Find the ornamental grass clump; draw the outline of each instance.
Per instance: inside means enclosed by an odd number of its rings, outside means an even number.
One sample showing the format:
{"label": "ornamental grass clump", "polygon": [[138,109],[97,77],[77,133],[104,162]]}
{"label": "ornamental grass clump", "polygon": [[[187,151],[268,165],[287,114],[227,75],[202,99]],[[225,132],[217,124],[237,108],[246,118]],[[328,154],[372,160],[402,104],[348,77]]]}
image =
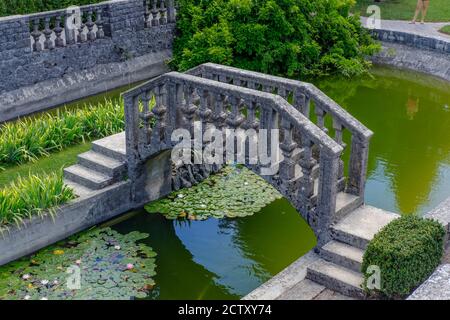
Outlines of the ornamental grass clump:
{"label": "ornamental grass clump", "polygon": [[124,113],[123,104],[117,101],[107,100],[105,102],[96,106],[86,106],[80,109],[60,111],[55,114],[45,114],[39,117],[28,117],[4,124],[0,128],[0,168],[9,165],[17,165],[36,160],[40,157],[49,155],[52,152],[59,151],[71,145],[77,144],[85,141],[100,138],[120,132],[124,130]]}
{"label": "ornamental grass clump", "polygon": [[411,215],[409,216],[403,216],[393,221],[381,230],[373,239],[369,244],[363,258],[362,271],[364,274],[366,286],[370,282],[374,275],[371,266],[375,266],[379,268],[381,279],[380,288],[370,293],[379,294],[386,297],[394,299],[403,298],[408,295],[425,280],[429,277],[439,264],[444,250],[443,246],[446,232],[443,226],[439,222]]}
{"label": "ornamental grass clump", "polygon": [[8,228],[8,225],[13,224],[19,225],[23,223],[24,219],[28,219],[34,216],[42,216],[46,213],[53,214],[57,206],[61,205],[75,198],[73,190],[64,184],[62,174],[52,173],[45,175],[30,175],[26,177],[20,177],[7,186],[0,190],[0,230],[2,231]]}

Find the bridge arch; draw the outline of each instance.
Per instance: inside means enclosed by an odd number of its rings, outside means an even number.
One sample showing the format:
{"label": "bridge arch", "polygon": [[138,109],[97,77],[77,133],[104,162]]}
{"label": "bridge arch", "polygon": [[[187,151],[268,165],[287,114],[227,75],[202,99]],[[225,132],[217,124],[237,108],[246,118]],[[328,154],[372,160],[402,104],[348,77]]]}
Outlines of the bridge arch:
{"label": "bridge arch", "polygon": [[[242,130],[253,129],[257,132],[279,130],[278,144],[281,155],[278,169],[274,175],[260,175],[264,165],[243,163],[250,169],[276,188],[302,215],[314,231],[318,239],[318,247],[330,240],[329,227],[346,213],[363,203],[369,143],[372,132],[319,90],[311,84],[208,63],[192,69],[185,73],[171,72],[149,81],[124,93],[126,126],[126,140],[128,171],[136,203],[144,203],[151,193],[162,197],[180,186],[186,186],[185,179],[180,179],[183,171],[202,179],[221,167],[208,164],[185,165],[174,169],[171,162],[171,152],[178,142],[172,140],[172,133],[177,129],[184,129],[191,133],[195,131],[195,124],[200,123],[203,128],[213,126],[218,129]],[[347,178],[342,157],[345,146],[342,136],[344,130],[348,130],[352,136]],[[330,136],[325,126],[326,115],[332,116],[334,137]],[[317,118],[317,123],[312,122],[309,117],[312,107]],[[157,176],[165,177],[155,182],[151,178]]]}

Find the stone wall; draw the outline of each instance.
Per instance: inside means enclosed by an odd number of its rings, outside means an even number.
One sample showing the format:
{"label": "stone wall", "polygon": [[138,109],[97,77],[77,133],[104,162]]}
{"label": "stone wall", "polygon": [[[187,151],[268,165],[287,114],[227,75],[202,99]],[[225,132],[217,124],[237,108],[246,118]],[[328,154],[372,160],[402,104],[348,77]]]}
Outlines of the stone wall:
{"label": "stone wall", "polygon": [[421,35],[397,31],[380,29],[372,29],[371,32],[373,37],[378,40],[385,42],[390,42],[408,46],[420,49],[430,50],[439,53],[450,54],[450,42],[445,40],[432,37],[423,36]]}
{"label": "stone wall", "polygon": [[[93,68],[100,65],[115,63],[126,62],[148,54],[171,51],[175,26],[173,6],[157,8],[156,20],[150,13],[150,1],[140,0],[114,0],[94,5],[80,7],[83,24],[78,28],[67,27],[67,17],[74,13],[68,9],[22,16],[16,16],[0,18],[0,73],[2,77],[0,84],[0,108],[7,107],[2,94],[41,83],[53,79],[61,79]],[[22,101],[12,101],[15,106]],[[169,6],[174,1],[166,1]],[[8,120],[0,116],[0,121]]]}

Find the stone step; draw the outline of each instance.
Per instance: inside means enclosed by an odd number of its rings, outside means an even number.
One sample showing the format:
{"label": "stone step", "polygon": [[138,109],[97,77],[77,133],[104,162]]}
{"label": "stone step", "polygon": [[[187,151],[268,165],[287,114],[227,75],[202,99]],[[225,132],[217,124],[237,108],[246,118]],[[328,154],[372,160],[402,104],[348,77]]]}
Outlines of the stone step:
{"label": "stone step", "polygon": [[362,205],[338,222],[331,226],[331,234],[334,239],[356,247],[365,250],[369,241],[386,225],[393,220],[399,217],[400,215],[367,205]]}
{"label": "stone step", "polygon": [[363,204],[363,199],[360,197],[347,193],[343,192],[339,192],[338,194],[337,192],[336,203],[336,212],[334,220],[336,222],[341,220],[342,219],[351,212],[358,208],[359,207]]}
{"label": "stone step", "polygon": [[102,189],[114,183],[114,179],[113,178],[77,164],[64,169],[64,176],[65,178],[90,189],[97,190]]}
{"label": "stone step", "polygon": [[363,259],[364,251],[360,249],[338,241],[332,240],[324,245],[320,250],[320,254],[322,258],[337,265],[342,266],[357,272],[360,272]]}
{"label": "stone step", "polygon": [[112,158],[122,162],[126,162],[126,148],[125,131],[117,134],[92,142],[92,150],[96,152]]}
{"label": "stone step", "polygon": [[96,191],[89,188],[88,188],[70,180],[66,178],[65,177],[64,182],[68,187],[72,188],[76,196],[77,195],[79,197],[85,197],[91,195],[91,194]]}
{"label": "stone step", "polygon": [[363,282],[363,275],[360,273],[327,261],[323,259],[319,259],[307,268],[307,273],[306,278],[326,287],[327,288],[338,292],[348,296],[362,299],[366,296],[361,286]]}
{"label": "stone step", "polygon": [[123,178],[126,172],[126,164],[113,158],[91,150],[82,154],[78,155],[78,163],[83,166],[108,176],[113,177],[117,181]]}

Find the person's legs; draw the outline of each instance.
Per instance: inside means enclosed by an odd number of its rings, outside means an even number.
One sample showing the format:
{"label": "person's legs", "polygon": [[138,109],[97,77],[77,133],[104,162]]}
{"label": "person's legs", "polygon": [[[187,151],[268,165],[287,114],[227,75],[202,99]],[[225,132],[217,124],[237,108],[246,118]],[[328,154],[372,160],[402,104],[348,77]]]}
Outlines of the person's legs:
{"label": "person's legs", "polygon": [[410,22],[413,24],[415,23],[420,11],[422,11],[423,5],[423,4],[422,0],[417,0],[417,2],[415,14],[413,20]]}
{"label": "person's legs", "polygon": [[423,0],[422,15],[421,23],[423,24],[426,16],[430,1],[428,0]]}

